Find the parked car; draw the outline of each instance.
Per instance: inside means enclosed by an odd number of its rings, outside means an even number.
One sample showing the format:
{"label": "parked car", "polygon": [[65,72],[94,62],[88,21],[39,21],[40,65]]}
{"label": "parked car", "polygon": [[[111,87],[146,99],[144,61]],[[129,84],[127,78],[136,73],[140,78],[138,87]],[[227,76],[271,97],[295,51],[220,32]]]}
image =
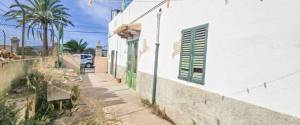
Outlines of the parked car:
{"label": "parked car", "polygon": [[92,54],[81,54],[80,56],[81,60],[81,62],[80,60],[81,65],[85,65],[86,68],[90,68],[94,67],[94,58]]}

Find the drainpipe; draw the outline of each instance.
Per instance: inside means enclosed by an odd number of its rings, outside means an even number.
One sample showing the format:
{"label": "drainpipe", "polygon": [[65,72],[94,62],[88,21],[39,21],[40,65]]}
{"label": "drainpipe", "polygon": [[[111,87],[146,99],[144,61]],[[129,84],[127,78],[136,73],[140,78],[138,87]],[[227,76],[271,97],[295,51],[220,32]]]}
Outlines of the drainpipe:
{"label": "drainpipe", "polygon": [[116,49],[115,54],[116,58],[115,63],[115,72],[114,77],[117,78],[117,73],[118,59],[118,51]]}
{"label": "drainpipe", "polygon": [[117,42],[117,45],[115,53],[115,71],[114,78],[117,78],[117,73],[118,69],[117,71],[118,67],[117,69],[118,63],[118,58],[119,44],[119,39]]}
{"label": "drainpipe", "polygon": [[156,88],[157,84],[157,75],[158,63],[159,47],[160,44],[159,43],[160,27],[160,18],[161,20],[162,9],[159,9],[159,12],[157,14],[157,33],[156,37],[157,43],[155,44],[156,46],[155,55],[154,70],[153,85],[152,100],[152,104],[155,104],[156,102],[156,92],[157,86]]}

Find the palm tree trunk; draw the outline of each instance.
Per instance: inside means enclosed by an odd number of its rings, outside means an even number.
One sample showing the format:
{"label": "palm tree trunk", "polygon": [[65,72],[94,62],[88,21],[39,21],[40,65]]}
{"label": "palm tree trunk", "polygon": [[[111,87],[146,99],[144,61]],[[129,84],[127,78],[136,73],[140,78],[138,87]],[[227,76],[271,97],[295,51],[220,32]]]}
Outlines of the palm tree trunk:
{"label": "palm tree trunk", "polygon": [[55,49],[55,45],[54,36],[51,35],[52,48],[52,54],[51,52],[52,56],[55,52],[54,49]]}
{"label": "palm tree trunk", "polygon": [[46,24],[48,23],[44,24],[43,29],[44,27],[43,32],[43,45],[44,51],[43,52],[43,56],[48,56],[49,51],[47,50],[49,50],[48,47],[48,24]]}

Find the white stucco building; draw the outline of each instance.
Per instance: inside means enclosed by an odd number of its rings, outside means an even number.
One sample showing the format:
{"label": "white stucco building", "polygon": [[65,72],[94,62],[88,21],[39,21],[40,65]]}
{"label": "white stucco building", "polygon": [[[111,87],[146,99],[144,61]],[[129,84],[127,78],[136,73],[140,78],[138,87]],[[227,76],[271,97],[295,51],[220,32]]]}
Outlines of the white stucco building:
{"label": "white stucco building", "polygon": [[295,125],[300,124],[300,43],[300,0],[294,0],[170,0],[169,7],[167,2],[148,0],[151,2],[141,2],[134,0],[125,11],[117,15],[109,24],[109,48],[108,52],[109,62],[109,73],[120,79],[130,87],[140,93],[141,97],[151,101],[152,97],[156,37],[157,31],[157,14],[160,8],[162,9],[159,38],[160,44],[159,50],[157,80],[156,102],[178,125],[189,125],[194,121],[198,124],[211,125]]}

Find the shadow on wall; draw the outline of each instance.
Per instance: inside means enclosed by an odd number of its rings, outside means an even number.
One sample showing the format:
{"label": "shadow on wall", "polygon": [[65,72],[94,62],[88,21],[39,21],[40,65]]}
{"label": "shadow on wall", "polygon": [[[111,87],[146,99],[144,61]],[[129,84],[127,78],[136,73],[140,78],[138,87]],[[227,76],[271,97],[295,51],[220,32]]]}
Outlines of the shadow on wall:
{"label": "shadow on wall", "polygon": [[72,69],[76,70],[78,69],[79,71],[80,67],[80,57],[79,55],[65,54],[63,57],[64,62],[64,66],[68,68],[72,68]]}
{"label": "shadow on wall", "polygon": [[6,92],[6,91],[10,86],[13,80],[14,80],[18,78],[23,77],[27,74],[31,72],[34,67],[38,64],[39,60],[40,59],[34,59],[30,60],[20,60],[16,61],[4,62],[0,63],[0,87],[0,93]]}

